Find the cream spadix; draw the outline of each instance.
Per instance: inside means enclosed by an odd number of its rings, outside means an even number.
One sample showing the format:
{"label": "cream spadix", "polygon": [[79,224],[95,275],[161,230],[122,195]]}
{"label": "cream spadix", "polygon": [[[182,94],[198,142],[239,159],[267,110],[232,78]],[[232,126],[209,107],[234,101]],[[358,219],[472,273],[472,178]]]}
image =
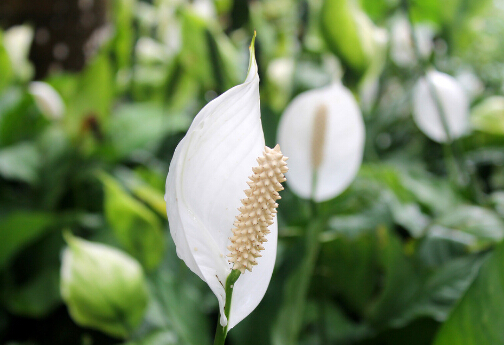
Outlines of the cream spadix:
{"label": "cream spadix", "polygon": [[[295,193],[304,198],[312,198],[316,201],[325,201],[338,195],[352,182],[360,167],[363,154],[365,135],[364,124],[360,110],[351,92],[343,86],[339,81],[326,87],[305,92],[297,96],[285,110],[279,124],[277,137],[283,151],[289,158],[288,184]],[[314,174],[316,174],[316,180],[314,184]]]}
{"label": "cream spadix", "polygon": [[[258,198],[262,197],[262,189],[253,188],[254,178],[258,170],[252,171],[265,146],[260,113],[259,80],[252,41],[250,49],[249,71],[244,83],[232,88],[210,102],[197,114],[186,135],[177,146],[167,176],[165,197],[171,234],[176,246],[177,254],[195,274],[207,283],[218,299],[221,316],[221,325],[229,330],[254,310],[264,296],[271,277],[275,261],[278,229],[275,219],[266,219],[261,233],[267,234],[267,242],[262,242],[260,256],[253,257],[252,244],[239,241],[232,229],[244,230],[243,225],[234,222],[254,222],[253,218],[241,218],[239,209],[248,207],[240,201],[245,196],[249,199],[258,190]],[[257,263],[253,270],[240,276],[234,285],[229,320],[225,317],[224,308],[226,300],[225,284],[232,268],[249,268],[249,264]],[[265,161],[269,161],[268,155],[277,157],[278,153],[276,149],[271,152],[266,149]],[[232,254],[240,250],[249,257]],[[252,174],[252,185],[247,185],[247,179]],[[267,190],[266,183],[275,184],[266,179],[262,182]],[[264,169],[269,178],[270,169]],[[270,205],[270,199],[265,199],[266,204]],[[283,177],[275,175],[279,182]],[[266,205],[258,200],[257,205]],[[285,161],[280,158],[279,165]],[[259,158],[260,167],[263,159]]]}

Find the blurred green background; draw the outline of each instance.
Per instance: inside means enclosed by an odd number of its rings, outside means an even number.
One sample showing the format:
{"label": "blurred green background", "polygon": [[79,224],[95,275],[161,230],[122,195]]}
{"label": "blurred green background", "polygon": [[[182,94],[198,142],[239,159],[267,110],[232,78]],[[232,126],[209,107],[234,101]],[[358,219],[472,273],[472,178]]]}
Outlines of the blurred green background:
{"label": "blurred green background", "polygon": [[[359,101],[366,125],[365,159],[355,180],[343,194],[316,206],[285,188],[279,208],[279,244],[276,266],[268,291],[258,308],[230,332],[226,344],[437,344],[504,345],[504,105],[500,98],[496,105],[483,107],[490,97],[503,95],[504,73],[504,1],[500,0],[299,0],[177,0],[1,0],[0,11],[0,159],[0,342],[6,344],[146,344],[211,344],[218,313],[217,301],[211,290],[178,259],[168,229],[163,197],[165,180],[173,151],[199,110],[209,101],[244,79],[248,62],[248,46],[255,29],[257,62],[259,67],[262,118],[267,145],[274,146],[278,121],[289,102],[300,92],[324,86],[340,75]],[[148,289],[148,306],[141,322],[123,340],[102,330],[79,326],[71,319],[60,293],[60,272],[65,230],[89,241],[106,244],[128,253],[142,264]],[[412,120],[411,92],[418,77],[433,67],[455,77],[465,89],[472,109],[469,133],[451,144],[438,144],[424,135]],[[34,89],[33,80],[45,81],[53,90],[40,96]],[[415,55],[410,28],[427,44]],[[380,44],[372,38],[377,27],[383,29]],[[352,16],[357,14],[367,22],[365,28]]]}

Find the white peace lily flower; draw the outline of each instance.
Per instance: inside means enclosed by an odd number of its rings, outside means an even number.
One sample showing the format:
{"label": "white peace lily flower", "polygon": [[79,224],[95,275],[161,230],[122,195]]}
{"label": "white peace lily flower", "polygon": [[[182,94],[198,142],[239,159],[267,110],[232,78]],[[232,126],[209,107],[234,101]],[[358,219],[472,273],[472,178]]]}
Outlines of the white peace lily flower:
{"label": "white peace lily flower", "polygon": [[44,82],[40,82],[36,81],[30,83],[28,89],[30,93],[34,98],[35,102],[37,106],[44,115],[48,118],[54,120],[61,119],[65,112],[65,105],[59,93],[50,85]]}
{"label": "white peace lily flower", "polygon": [[[362,159],[365,139],[365,129],[361,112],[351,92],[343,86],[339,81],[329,86],[305,92],[297,96],[286,109],[280,120],[277,137],[283,151],[289,158],[288,184],[296,194],[304,198],[312,198],[318,202],[330,199],[341,193],[352,182],[360,167]],[[316,172],[316,183],[313,187],[313,180]]]}
{"label": "white peace lily flower", "polygon": [[[390,52],[392,60],[400,67],[411,67],[417,63],[417,59],[415,55],[413,42],[411,36],[411,27],[407,18],[403,16],[397,16],[392,19],[391,34],[391,50]],[[426,24],[418,24],[414,26],[414,32],[418,45],[419,52],[422,58],[426,58],[431,54],[433,47],[433,43],[434,31],[432,27]]]}
{"label": "white peace lily flower", "polygon": [[29,53],[34,34],[33,28],[28,25],[17,25],[19,26],[14,26],[4,32],[3,42],[4,46],[10,58],[15,75],[22,80],[29,80],[33,74],[33,67],[28,58]]}
{"label": "white peace lily flower", "polygon": [[445,115],[446,119],[446,123],[449,130],[449,136],[452,140],[458,138],[468,131],[469,123],[469,103],[468,98],[464,91],[456,79],[449,75],[435,70],[431,70],[423,77],[418,80],[413,91],[413,118],[416,124],[423,133],[433,140],[440,143],[449,141],[437,106],[436,97],[432,94],[435,92]]}
{"label": "white peace lily flower", "polygon": [[[277,225],[273,218],[277,204],[273,201],[279,197],[277,191],[283,188],[278,184],[284,180],[282,173],[286,171],[285,160],[277,147],[273,149],[265,148],[260,113],[259,80],[252,41],[250,52],[250,61],[248,74],[244,83],[234,87],[210,102],[196,116],[186,135],[177,146],[167,176],[165,197],[171,234],[176,246],[177,254],[195,274],[207,283],[218,299],[221,314],[220,323],[229,330],[254,310],[264,296],[271,277],[275,261],[277,242]],[[254,269],[241,275],[234,285],[229,320],[224,313],[226,298],[226,280],[233,268],[242,271],[251,269],[254,264]]]}

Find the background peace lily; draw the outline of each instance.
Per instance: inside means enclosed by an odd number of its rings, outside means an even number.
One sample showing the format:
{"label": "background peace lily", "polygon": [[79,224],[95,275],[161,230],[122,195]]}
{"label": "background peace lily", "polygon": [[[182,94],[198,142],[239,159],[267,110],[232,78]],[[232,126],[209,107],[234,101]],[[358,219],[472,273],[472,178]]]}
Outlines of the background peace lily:
{"label": "background peace lily", "polygon": [[[437,142],[448,142],[461,136],[468,130],[469,124],[469,103],[468,98],[457,80],[448,74],[433,70],[431,70],[416,83],[413,93],[413,119],[420,130],[431,139]],[[447,135],[441,116],[445,117],[449,135]],[[437,101],[443,110],[443,114],[439,113]]]}
{"label": "background peace lily", "polygon": [[226,297],[224,286],[232,267],[227,258],[229,238],[232,234],[231,230],[241,204],[240,200],[245,197],[244,190],[248,188],[247,182],[258,157],[262,155],[265,144],[260,115],[259,80],[254,48],[254,41],[251,42],[248,74],[244,83],[230,89],[206,105],[196,116],[186,135],[177,146],[170,167],[166,182],[166,201],[171,235],[176,245],[177,254],[195,274],[207,283],[218,299],[221,317],[221,325],[231,329],[251,312],[259,303],[264,295],[270,280],[275,262],[278,231],[276,221],[269,227],[270,232],[264,245],[265,249],[253,270],[242,275],[234,285],[229,321],[225,318],[224,309]]}
{"label": "background peace lily", "polygon": [[[278,139],[283,151],[289,158],[288,184],[296,194],[304,198],[312,198],[318,202],[330,199],[341,193],[352,182],[360,167],[363,155],[365,135],[364,124],[360,110],[351,92],[338,81],[329,86],[319,89],[308,91],[297,96],[286,109],[281,118],[278,129]],[[313,181],[314,173],[317,173],[314,191]]]}

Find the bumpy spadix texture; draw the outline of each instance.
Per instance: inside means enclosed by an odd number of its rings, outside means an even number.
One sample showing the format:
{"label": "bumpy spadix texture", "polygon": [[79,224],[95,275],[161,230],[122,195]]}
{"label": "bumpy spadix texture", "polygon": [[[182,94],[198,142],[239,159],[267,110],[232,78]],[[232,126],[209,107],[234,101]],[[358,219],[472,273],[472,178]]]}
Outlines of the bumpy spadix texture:
{"label": "bumpy spadix texture", "polygon": [[232,244],[227,248],[232,252],[228,255],[230,263],[234,263],[233,269],[237,269],[244,273],[245,269],[252,271],[252,267],[257,264],[256,258],[261,257],[260,251],[264,250],[263,243],[267,242],[266,235],[270,233],[268,226],[272,225],[277,206],[276,200],[280,199],[279,191],[283,190],[281,183],[285,181],[284,173],[288,170],[286,162],[287,157],[284,157],[280,150],[280,146],[276,145],[274,149],[266,147],[263,156],[257,159],[259,166],[253,168],[253,175],[249,177],[250,181],[248,183],[250,188],[244,191],[247,197],[241,200],[242,205],[239,209],[240,213],[236,218],[233,230],[233,235],[230,239]]}
{"label": "bumpy spadix texture", "polygon": [[229,330],[249,314],[259,304],[265,293],[272,275],[276,254],[278,228],[275,220],[267,229],[272,232],[268,235],[268,242],[263,243],[264,249],[253,271],[241,276],[234,285],[229,321],[225,316],[224,309],[226,294],[224,287],[232,268],[227,256],[234,222],[243,197],[243,191],[248,187],[246,183],[257,158],[262,155],[265,144],[260,114],[259,81],[253,47],[252,44],[248,74],[244,83],[232,88],[210,102],[198,113],[185,136],[176,148],[170,167],[166,183],[166,193],[165,197],[171,234],[176,246],[177,254],[195,274],[207,283],[218,299],[222,326],[227,325]]}

